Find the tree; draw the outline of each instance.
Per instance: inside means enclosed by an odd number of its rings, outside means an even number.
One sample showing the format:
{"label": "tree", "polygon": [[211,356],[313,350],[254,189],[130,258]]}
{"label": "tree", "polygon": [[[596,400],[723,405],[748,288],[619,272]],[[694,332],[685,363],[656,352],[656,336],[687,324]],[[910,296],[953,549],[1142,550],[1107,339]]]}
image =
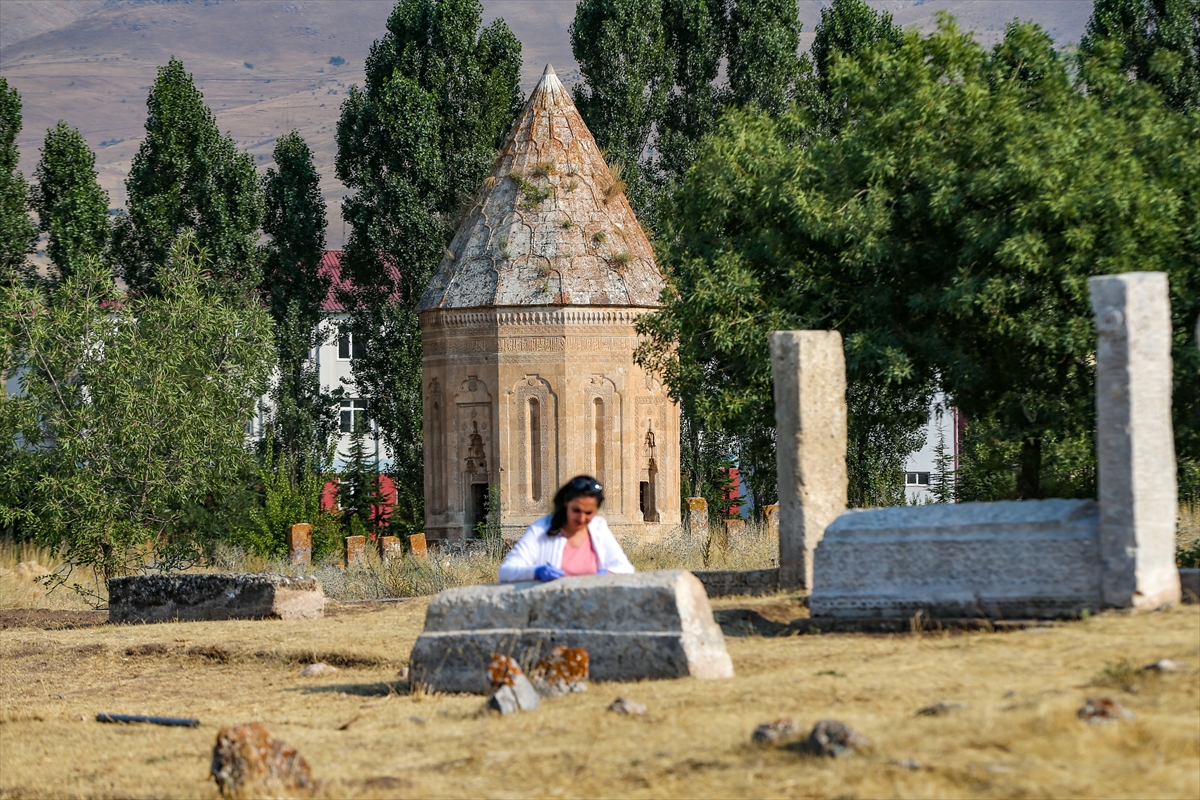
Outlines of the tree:
{"label": "tree", "polygon": [[929,394],[938,384],[971,420],[988,420],[995,438],[1015,445],[1015,493],[1022,498],[1045,495],[1046,442],[1090,437],[1093,426],[1093,325],[1085,287],[1088,275],[1154,269],[1170,274],[1175,329],[1177,444],[1182,454],[1194,453],[1200,358],[1186,343],[1200,307],[1200,204],[1199,119],[1165,110],[1154,87],[1127,81],[1113,59],[1092,61],[1073,86],[1066,64],[1037,26],[1014,24],[990,53],[943,17],[936,33],[925,39],[909,31],[898,49],[881,46],[833,62],[830,90],[847,99],[848,117],[838,134],[823,132],[810,110],[801,107],[778,119],[756,111],[732,113],[705,146],[666,215],[663,260],[668,276],[668,303],[642,327],[653,341],[642,350],[647,362],[663,370],[671,391],[692,401],[709,422],[734,432],[771,413],[767,333],[782,329],[839,329],[845,341],[853,427],[864,422],[854,408],[856,387],[881,386],[896,430],[916,430],[924,422]]}
{"label": "tree", "polygon": [[49,235],[47,253],[61,280],[71,275],[79,266],[104,254],[109,238],[108,197],[96,181],[95,156],[78,130],[60,120],[54,128],[48,130],[41,158],[35,172],[38,183],[34,193],[34,207],[39,215],[41,231]]}
{"label": "tree", "polygon": [[350,451],[343,455],[345,465],[338,484],[338,496],[343,526],[354,535],[360,535],[359,530],[364,530],[374,536],[382,527],[383,505],[378,458],[368,456],[365,440],[369,428],[363,417],[356,417],[357,421],[352,431]]}
{"label": "tree", "polygon": [[392,468],[402,494],[395,513],[415,526],[423,524],[420,380],[421,348],[415,307],[461,216],[491,166],[496,151],[520,107],[520,44],[501,19],[484,28],[479,0],[399,0],[387,22],[387,35],[374,43],[367,61],[365,87],[351,89],[338,124],[337,176],[355,193],[344,202],[343,213],[352,228],[341,268],[353,287],[346,304],[355,310],[352,328],[366,352],[353,362],[355,386],[369,398],[373,419],[394,460]]}
{"label": "tree", "polygon": [[196,243],[207,253],[215,284],[228,292],[253,290],[260,283],[255,253],[263,211],[263,198],[251,155],[238,152],[232,138],[220,135],[214,116],[180,60],[173,58],[159,71],[148,97],[147,134],[133,160],[127,184],[129,214],[119,219],[114,231],[114,250],[124,278],[134,293],[158,291],[153,281],[159,265],[165,262],[176,238],[186,229],[194,230]]}
{"label": "tree", "polygon": [[225,298],[202,274],[207,265],[190,237],[181,238],[153,277],[159,295],[126,296],[117,289],[111,272],[97,262],[86,262],[45,296],[32,288],[9,287],[0,294],[0,316],[10,355],[4,366],[5,377],[18,376],[21,390],[0,403],[3,425],[3,478],[24,483],[29,494],[0,509],[5,524],[15,520],[41,544],[62,551],[72,566],[92,568],[102,577],[141,572],[149,561],[164,569],[194,562],[203,543],[177,527],[185,506],[243,474],[248,458],[245,423],[266,384],[271,348],[269,317],[248,298]]}
{"label": "tree", "polygon": [[812,109],[813,113],[827,125],[836,126],[840,117],[847,111],[844,98],[833,97],[831,76],[836,58],[855,58],[866,51],[880,47],[894,51],[902,42],[902,30],[893,23],[891,14],[882,11],[877,12],[862,0],[836,0],[821,10],[821,21],[816,25],[814,41],[811,48],[815,83],[805,94],[805,101]]}
{"label": "tree", "polygon": [[[796,0],[584,0],[578,4],[571,30],[573,52],[585,80],[574,89],[576,106],[599,144],[623,169],[631,203],[643,222],[654,228],[658,204],[666,191],[682,180],[702,137],[713,130],[724,108],[752,105],[779,114],[791,100],[806,63],[797,53],[800,29]],[[728,86],[716,85],[723,58],[727,64]]]}
{"label": "tree", "polygon": [[16,88],[9,88],[7,79],[0,77],[0,287],[31,279],[36,275],[26,257],[34,250],[37,239],[37,229],[29,216],[28,188],[17,166],[19,158],[15,140],[21,129],[21,100]]}
{"label": "tree", "polygon": [[1084,61],[1094,56],[1104,40],[1113,40],[1121,45],[1121,71],[1153,84],[1161,91],[1167,104],[1178,111],[1194,111],[1200,108],[1200,0],[1095,0],[1085,34],[1080,44],[1080,54]]}
{"label": "tree", "polygon": [[294,472],[294,482],[309,472],[320,473],[325,467],[336,425],[334,395],[322,392],[317,368],[308,357],[311,349],[324,343],[319,327],[323,303],[329,294],[331,280],[320,270],[325,244],[326,214],[313,157],[305,141],[295,130],[278,140],[274,152],[275,168],[269,168],[262,181],[266,210],[263,228],[271,240],[261,248],[263,268],[262,292],[274,322],[279,377],[272,391],[271,423],[274,442]]}

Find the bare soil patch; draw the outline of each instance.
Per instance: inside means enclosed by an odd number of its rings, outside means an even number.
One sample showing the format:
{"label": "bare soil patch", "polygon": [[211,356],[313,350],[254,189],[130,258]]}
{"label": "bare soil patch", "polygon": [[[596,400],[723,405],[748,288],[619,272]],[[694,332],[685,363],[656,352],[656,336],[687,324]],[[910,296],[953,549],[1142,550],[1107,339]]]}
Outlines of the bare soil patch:
{"label": "bare soil patch", "polygon": [[[1004,633],[741,635],[726,638],[738,677],[714,682],[687,680],[592,686],[589,692],[545,701],[538,712],[503,718],[481,713],[482,697],[413,694],[399,673],[423,624],[426,599],[394,603],[331,605],[331,615],[314,621],[240,621],[62,628],[8,627],[0,633],[0,797],[217,797],[208,769],[216,732],[226,725],[257,721],[306,756],[323,797],[1013,797],[1197,797],[1200,786],[1200,607],[1189,606],[1143,615],[1108,614],[1078,622]],[[826,760],[749,742],[756,724],[787,716],[804,735],[819,719],[838,718],[872,740],[871,748],[854,758]],[[776,625],[804,608],[793,597],[715,601],[718,611],[747,610]],[[99,712],[197,717],[197,729],[95,723]],[[1135,717],[1091,726],[1075,716],[1087,697],[1112,696]],[[620,694],[649,707],[646,716],[618,715],[605,709]],[[310,657],[339,667],[335,674],[303,679],[299,672]],[[1188,665],[1178,672],[1142,671],[1141,666],[1167,658]],[[918,713],[939,702],[964,704],[939,717]]]}

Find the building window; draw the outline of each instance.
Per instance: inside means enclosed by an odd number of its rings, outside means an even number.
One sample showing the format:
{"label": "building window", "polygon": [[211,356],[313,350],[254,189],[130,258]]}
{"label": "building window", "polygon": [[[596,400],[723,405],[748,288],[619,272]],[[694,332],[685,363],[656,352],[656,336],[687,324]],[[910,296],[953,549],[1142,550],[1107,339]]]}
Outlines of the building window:
{"label": "building window", "polygon": [[366,420],[367,404],[366,399],[352,398],[340,402],[340,431],[345,434],[352,433],[357,429],[366,430],[367,418]]}
{"label": "building window", "polygon": [[905,483],[909,486],[923,486],[928,487],[930,484],[930,472],[906,472]]}
{"label": "building window", "polygon": [[348,360],[362,358],[365,354],[365,345],[356,340],[352,333],[348,332],[342,332],[338,339],[338,360]]}
{"label": "building window", "polygon": [[541,420],[541,409],[538,400],[531,398],[529,402],[529,450],[528,457],[530,484],[530,496],[533,501],[540,501],[542,496]]}

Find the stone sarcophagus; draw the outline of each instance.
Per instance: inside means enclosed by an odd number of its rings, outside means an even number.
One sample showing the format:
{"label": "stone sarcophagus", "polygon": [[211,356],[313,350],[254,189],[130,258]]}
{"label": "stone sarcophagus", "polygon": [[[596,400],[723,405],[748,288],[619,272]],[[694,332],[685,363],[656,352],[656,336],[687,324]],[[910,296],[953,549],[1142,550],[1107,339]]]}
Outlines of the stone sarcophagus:
{"label": "stone sarcophagus", "polygon": [[1058,499],[916,506],[847,511],[828,526],[816,550],[817,578],[810,600],[812,616],[873,617],[910,617],[920,611],[931,617],[1053,618],[1102,607],[1099,537],[1099,507],[1095,501]]}
{"label": "stone sarcophagus", "polygon": [[276,574],[173,574],[131,576],[108,579],[109,621],[115,623],[145,623],[239,619],[307,619],[323,617],[325,597],[321,584],[313,577],[293,577]]}
{"label": "stone sarcophagus", "polygon": [[491,688],[486,666],[495,654],[509,655],[528,668],[557,645],[587,649],[592,681],[631,681],[645,679],[691,677],[711,679],[733,677],[733,669],[721,631],[714,620],[703,585],[687,571],[660,571],[636,574],[575,577],[544,583],[524,583],[460,587],[440,592],[429,604],[424,631],[415,642],[410,659],[410,681],[430,691],[487,693]]}

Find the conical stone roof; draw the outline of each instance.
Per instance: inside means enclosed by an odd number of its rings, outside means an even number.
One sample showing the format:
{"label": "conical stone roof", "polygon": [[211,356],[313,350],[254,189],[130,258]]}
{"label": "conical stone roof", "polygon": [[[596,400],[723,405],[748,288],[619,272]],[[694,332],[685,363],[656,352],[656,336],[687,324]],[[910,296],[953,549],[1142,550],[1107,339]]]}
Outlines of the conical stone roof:
{"label": "conical stone roof", "polygon": [[503,145],[493,167],[422,298],[417,310],[511,306],[601,306],[656,307],[663,284],[649,242],[624,195],[622,183],[613,175],[568,94],[549,65]]}

